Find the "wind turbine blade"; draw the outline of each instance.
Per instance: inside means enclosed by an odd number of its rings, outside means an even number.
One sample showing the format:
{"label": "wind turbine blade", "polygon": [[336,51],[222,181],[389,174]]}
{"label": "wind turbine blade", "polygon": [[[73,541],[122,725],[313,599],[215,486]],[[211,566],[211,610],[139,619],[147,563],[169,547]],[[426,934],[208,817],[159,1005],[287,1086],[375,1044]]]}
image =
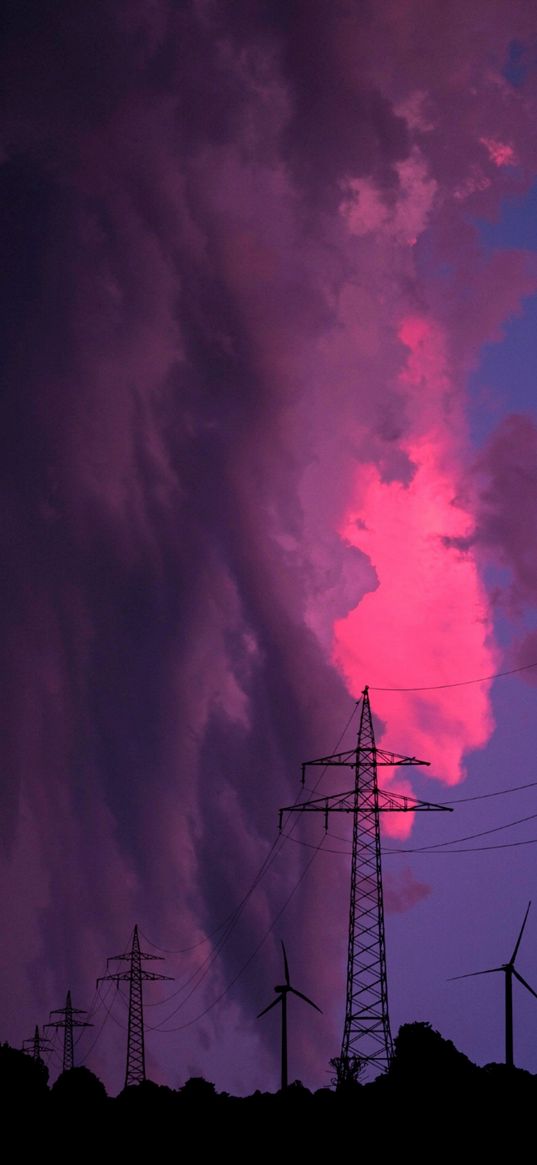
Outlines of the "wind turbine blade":
{"label": "wind turbine blade", "polygon": [[513,967],[513,974],[521,984],[525,986],[528,991],[537,999],[537,993]]}
{"label": "wind turbine blade", "polygon": [[258,1012],[257,1018],[259,1018],[265,1014],[269,1011],[280,1002],[282,997],[278,994],[275,999],[275,1000],[259,1013]]}
{"label": "wind turbine blade", "polygon": [[290,986],[290,979],[288,962],[286,954],[285,946],[284,945],[283,940],[281,940],[282,950],[283,952],[284,964],[285,980],[288,987]]}
{"label": "wind turbine blade", "polygon": [[462,979],[469,977],[473,977],[501,971],[505,969],[502,967],[497,967],[477,972],[469,973],[453,977],[449,977],[447,981],[452,981]]}
{"label": "wind turbine blade", "polygon": [[513,965],[515,961],[525,927],[529,911],[531,905],[531,901],[530,901],[527,908],[522,925],[511,959],[509,964]]}
{"label": "wind turbine blade", "polygon": [[310,999],[306,995],[291,987],[289,989],[291,993],[295,994],[297,996],[320,1012],[322,1015],[322,1010]]}

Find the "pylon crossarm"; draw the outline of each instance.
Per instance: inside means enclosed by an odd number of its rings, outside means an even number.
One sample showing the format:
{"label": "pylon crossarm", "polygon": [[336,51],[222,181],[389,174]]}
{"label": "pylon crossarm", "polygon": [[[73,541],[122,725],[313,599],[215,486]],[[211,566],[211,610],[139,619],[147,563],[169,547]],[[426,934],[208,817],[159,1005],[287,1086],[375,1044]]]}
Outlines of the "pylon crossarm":
{"label": "pylon crossarm", "polygon": [[407,756],[381,749],[376,748],[373,750],[361,750],[365,753],[369,752],[375,760],[377,765],[392,766],[421,766],[430,767],[430,762],[411,756]]}
{"label": "pylon crossarm", "polygon": [[[164,961],[164,957],[139,951],[139,957],[146,962],[148,960],[153,961]],[[121,960],[130,962],[131,958],[131,952],[109,957],[107,959],[107,967],[110,962]]]}
{"label": "pylon crossarm", "polygon": [[357,747],[353,749],[308,761],[302,764],[302,769],[312,766],[345,766],[355,768],[357,763],[362,759],[375,761],[377,765],[393,766],[412,765],[430,767],[430,762],[411,757],[374,747]]}
{"label": "pylon crossarm", "polygon": [[52,1051],[52,1044],[48,1039],[40,1035],[38,1037],[34,1036],[24,1040],[23,1043],[22,1050],[26,1051],[31,1045],[32,1053],[48,1052]]}
{"label": "pylon crossarm", "polygon": [[96,982],[96,988],[98,988],[100,983],[104,981],[111,981],[115,982],[119,984],[120,981],[130,981],[130,972],[117,972],[119,973],[111,974],[99,977]]}
{"label": "pylon crossarm", "polygon": [[[97,979],[97,986],[104,981],[112,981],[118,983],[122,981],[130,982],[131,978],[131,971],[119,972],[103,976]],[[170,980],[174,978],[163,974],[140,969],[140,976],[142,980]]]}
{"label": "pylon crossarm", "polygon": [[378,789],[376,796],[374,789],[363,794],[358,808],[356,798],[356,789],[342,793],[313,799],[284,807],[279,810],[281,828],[282,817],[284,813],[299,812],[314,812],[326,814],[333,812],[352,813],[409,812],[444,811],[453,812],[452,808],[448,806],[420,800],[406,794],[400,794]]}
{"label": "pylon crossarm", "polygon": [[85,1009],[81,1009],[77,1008],[71,1006],[69,1009],[65,1008],[54,1009],[49,1012],[50,1017],[55,1014],[65,1015],[66,1011],[69,1010],[73,1015],[78,1014],[86,1014]]}
{"label": "pylon crossarm", "polygon": [[[50,1027],[57,1028],[64,1028],[66,1025],[65,1021],[52,1021],[45,1024],[44,1027],[45,1029]],[[94,1026],[91,1022],[87,1021],[73,1020],[71,1022],[71,1027],[85,1027]]]}

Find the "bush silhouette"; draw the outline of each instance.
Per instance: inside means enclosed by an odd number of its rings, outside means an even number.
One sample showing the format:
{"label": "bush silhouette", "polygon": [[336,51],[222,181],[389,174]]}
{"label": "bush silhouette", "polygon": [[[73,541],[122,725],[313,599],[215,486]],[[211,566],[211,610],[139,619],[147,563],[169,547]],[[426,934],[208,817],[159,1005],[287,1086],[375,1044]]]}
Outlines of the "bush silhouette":
{"label": "bush silhouette", "polygon": [[394,1043],[394,1056],[387,1076],[391,1081],[412,1086],[418,1082],[423,1086],[438,1087],[440,1083],[463,1081],[476,1071],[475,1067],[464,1054],[457,1050],[452,1041],[446,1039],[427,1022],[415,1023],[402,1025]]}
{"label": "bush silhouette", "polygon": [[48,1096],[48,1082],[49,1072],[43,1061],[34,1059],[26,1053],[13,1048],[8,1043],[0,1044],[0,1092],[4,1105],[14,1102],[23,1101],[30,1104],[42,1100]]}
{"label": "bush silhouette", "polygon": [[108,1098],[104,1085],[96,1075],[83,1065],[61,1073],[52,1087],[51,1094],[54,1101],[66,1106],[92,1108],[102,1107]]}

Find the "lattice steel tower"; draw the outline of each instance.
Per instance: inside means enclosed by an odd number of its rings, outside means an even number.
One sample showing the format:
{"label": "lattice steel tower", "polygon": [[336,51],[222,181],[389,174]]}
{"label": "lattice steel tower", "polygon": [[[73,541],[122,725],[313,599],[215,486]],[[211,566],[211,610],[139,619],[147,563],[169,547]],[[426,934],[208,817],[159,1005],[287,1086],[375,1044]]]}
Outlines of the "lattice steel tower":
{"label": "lattice steel tower", "polygon": [[353,814],[353,826],[345,1020],[340,1056],[334,1062],[339,1083],[355,1077],[359,1069],[386,1071],[393,1053],[389,1017],[381,856],[380,813],[385,812],[407,812],[443,810],[447,807],[378,789],[377,765],[396,766],[425,765],[429,763],[380,749],[376,747],[368,690],[367,686],[363,693],[356,749],[306,762],[302,767],[302,783],[308,766],[342,766],[354,769],[354,788],[347,792],[298,803],[280,810],[280,829],[284,812],[323,812],[327,830],[329,814],[335,812]]}
{"label": "lattice steel tower", "polygon": [[72,1007],[71,992],[67,992],[65,1008],[55,1009],[50,1012],[50,1016],[55,1015],[62,1015],[62,1020],[52,1021],[45,1025],[45,1027],[64,1028],[63,1060],[63,1071],[68,1071],[72,1069],[74,1064],[74,1054],[73,1029],[76,1027],[88,1027],[93,1025],[90,1022],[76,1019],[75,1016],[87,1014],[81,1009]]}
{"label": "lattice steel tower", "polygon": [[34,1060],[44,1064],[43,1052],[48,1052],[52,1051],[52,1045],[46,1038],[40,1035],[39,1028],[37,1024],[33,1036],[23,1041],[22,1050],[31,1055]]}
{"label": "lattice steel tower", "polygon": [[145,1056],[142,981],[169,980],[170,976],[144,970],[141,960],[162,961],[162,957],[140,951],[138,928],[135,924],[130,952],[121,955],[110,957],[107,961],[123,960],[131,962],[127,971],[110,974],[97,979],[97,986],[103,980],[114,980],[119,988],[119,981],[129,982],[128,1036],[125,1087],[145,1081]]}

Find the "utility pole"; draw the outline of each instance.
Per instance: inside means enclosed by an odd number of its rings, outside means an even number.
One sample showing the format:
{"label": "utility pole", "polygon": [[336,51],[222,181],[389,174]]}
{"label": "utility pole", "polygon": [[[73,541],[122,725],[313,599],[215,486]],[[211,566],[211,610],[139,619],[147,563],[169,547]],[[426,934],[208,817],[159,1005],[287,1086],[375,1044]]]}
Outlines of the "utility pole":
{"label": "utility pole", "polygon": [[302,784],[308,766],[347,767],[354,770],[354,787],[350,791],[299,803],[280,810],[280,830],[284,812],[315,812],[324,814],[325,831],[330,813],[344,813],[353,815],[351,877],[345,1020],[340,1056],[333,1061],[339,1084],[356,1077],[360,1069],[387,1070],[392,1056],[392,1041],[389,1018],[381,857],[380,813],[387,812],[447,811],[447,807],[378,789],[377,766],[429,765],[428,762],[390,752],[376,747],[369,697],[368,686],[363,692],[356,749],[305,762],[302,767]]}
{"label": "utility pole", "polygon": [[65,1008],[55,1009],[50,1012],[50,1016],[57,1014],[63,1017],[61,1020],[49,1022],[45,1027],[64,1028],[63,1063],[63,1072],[68,1071],[72,1069],[74,1064],[73,1037],[73,1029],[76,1027],[84,1027],[93,1026],[90,1022],[79,1020],[73,1017],[77,1015],[83,1015],[87,1013],[84,1010],[72,1007],[71,992],[67,992]]}
{"label": "utility pole", "polygon": [[44,1064],[43,1052],[47,1052],[52,1050],[52,1045],[46,1038],[40,1035],[39,1028],[36,1024],[34,1035],[23,1041],[22,1049],[36,1061]]}
{"label": "utility pole", "polygon": [[142,984],[144,980],[170,980],[170,976],[145,970],[142,965],[142,960],[163,961],[161,956],[145,953],[140,950],[138,931],[138,926],[135,924],[130,952],[121,955],[110,957],[107,961],[107,965],[112,961],[119,960],[128,961],[130,965],[128,970],[114,973],[101,977],[97,981],[97,988],[101,981],[110,980],[115,981],[118,988],[121,981],[129,982],[128,1036],[125,1087],[145,1081],[145,1055]]}

